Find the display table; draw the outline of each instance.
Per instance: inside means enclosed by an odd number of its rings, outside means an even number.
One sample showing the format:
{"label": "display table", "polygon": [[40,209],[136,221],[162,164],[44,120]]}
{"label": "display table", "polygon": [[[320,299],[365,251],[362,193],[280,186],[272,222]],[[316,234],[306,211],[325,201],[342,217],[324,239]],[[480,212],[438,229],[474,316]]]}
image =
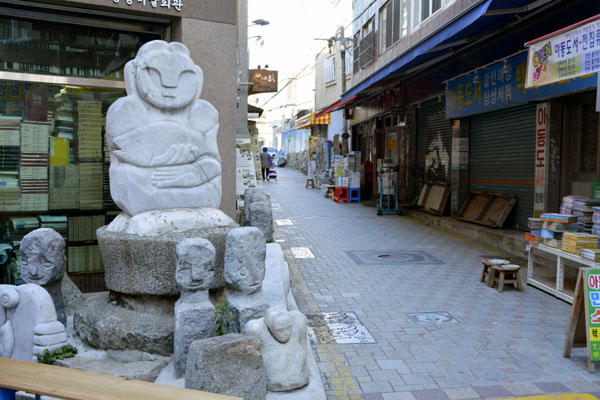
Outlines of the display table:
{"label": "display table", "polygon": [[[583,266],[588,266],[594,268],[600,268],[600,262],[595,262],[574,254],[540,244],[529,243],[527,248],[528,256],[527,284],[534,286],[572,304],[573,302],[573,296],[565,290],[565,267],[564,260],[569,260],[574,262]],[[556,276],[555,280],[534,278],[533,274],[534,270],[534,261],[536,252],[543,253],[556,256]]]}

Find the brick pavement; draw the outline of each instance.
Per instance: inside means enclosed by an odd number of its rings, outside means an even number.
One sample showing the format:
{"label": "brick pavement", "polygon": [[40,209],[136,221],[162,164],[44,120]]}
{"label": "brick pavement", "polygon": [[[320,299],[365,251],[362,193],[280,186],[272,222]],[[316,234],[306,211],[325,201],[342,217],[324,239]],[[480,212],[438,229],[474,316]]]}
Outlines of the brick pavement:
{"label": "brick pavement", "polygon": [[[283,247],[309,247],[316,257],[295,259],[291,264],[295,296],[300,309],[306,313],[347,311],[355,313],[377,342],[360,344],[319,343],[314,346],[328,397],[334,399],[394,400],[399,399],[481,399],[564,393],[587,392],[600,397],[600,375],[587,373],[586,349],[574,349],[570,360],[562,357],[566,329],[571,305],[527,285],[522,293],[509,287],[502,293],[479,282],[481,267],[479,255],[492,251],[477,244],[423,225],[407,217],[375,215],[376,209],[359,204],[337,204],[323,197],[318,189],[304,189],[305,177],[296,171],[280,168],[277,183],[265,182],[263,186],[272,199],[274,219],[291,219],[292,225],[276,226],[275,239],[280,240]],[[455,320],[437,325],[416,322],[409,313],[447,312]],[[419,252],[414,258],[398,258],[389,262],[361,257],[363,251],[386,253]],[[287,249],[287,258],[294,258]]]}

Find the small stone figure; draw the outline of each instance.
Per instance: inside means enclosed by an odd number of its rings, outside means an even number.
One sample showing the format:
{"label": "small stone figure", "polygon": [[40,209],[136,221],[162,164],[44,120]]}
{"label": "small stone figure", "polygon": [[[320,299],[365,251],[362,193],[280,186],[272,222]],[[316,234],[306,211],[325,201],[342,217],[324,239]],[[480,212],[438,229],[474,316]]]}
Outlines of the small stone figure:
{"label": "small stone figure", "polygon": [[202,91],[204,78],[202,69],[194,63],[186,46],[181,43],[156,40],[144,44],[139,50],[135,58],[125,65],[124,72],[127,96],[119,99],[110,106],[107,113],[106,137],[111,157],[110,174],[110,192],[115,203],[131,217],[145,211],[170,208],[201,207],[218,208],[221,200],[221,163],[216,140],[219,127],[217,110],[208,102],[199,98]]}
{"label": "small stone figure", "polygon": [[175,365],[177,376],[185,375],[187,353],[191,344],[195,340],[212,337],[216,335],[215,309],[209,298],[208,290],[213,283],[215,272],[215,262],[216,252],[214,247],[207,239],[199,238],[189,238],[181,241],[176,248],[177,261],[176,268],[176,280],[182,295],[175,305],[175,322],[174,347]]}
{"label": "small stone figure", "polygon": [[257,338],[261,341],[264,367],[267,381],[267,390],[272,391],[288,391],[303,387],[309,383],[309,372],[307,364],[307,318],[300,312],[295,310],[289,311],[278,308],[269,308],[263,318],[250,321],[244,326],[244,333]]}
{"label": "small stone figure", "polygon": [[4,357],[26,361],[37,361],[36,354],[41,353],[46,349],[53,351],[67,344],[67,337],[64,325],[58,321],[52,299],[44,288],[35,284],[24,284],[19,286],[7,285],[0,285],[0,357]]}
{"label": "small stone figure", "polygon": [[61,235],[53,229],[47,228],[40,228],[31,232],[24,236],[20,244],[20,248],[22,257],[21,266],[21,276],[24,282],[28,283],[37,284],[45,288],[52,298],[58,319],[62,324],[66,326],[66,314],[64,308],[61,288],[65,270],[65,242]]}
{"label": "small stone figure", "polygon": [[239,333],[246,322],[262,317],[267,307],[261,292],[261,286],[265,273],[265,263],[266,243],[263,233],[257,228],[249,227],[231,229],[227,236],[224,265],[224,275],[228,291],[227,297],[230,305],[230,311],[232,318],[231,332]]}

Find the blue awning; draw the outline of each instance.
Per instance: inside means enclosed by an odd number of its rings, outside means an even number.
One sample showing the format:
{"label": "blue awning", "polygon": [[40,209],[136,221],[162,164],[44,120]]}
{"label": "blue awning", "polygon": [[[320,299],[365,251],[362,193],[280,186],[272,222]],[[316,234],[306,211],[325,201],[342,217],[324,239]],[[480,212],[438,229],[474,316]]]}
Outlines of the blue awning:
{"label": "blue awning", "polygon": [[[343,94],[341,101],[344,102],[368,88],[379,83],[395,74],[408,70],[430,60],[441,56],[452,51],[452,47],[457,47],[466,43],[468,39],[474,36],[491,30],[504,23],[514,16],[514,12],[498,13],[492,11],[522,7],[534,0],[484,0],[457,18],[449,22],[438,31],[415,46]],[[486,15],[489,9],[491,15]]]}

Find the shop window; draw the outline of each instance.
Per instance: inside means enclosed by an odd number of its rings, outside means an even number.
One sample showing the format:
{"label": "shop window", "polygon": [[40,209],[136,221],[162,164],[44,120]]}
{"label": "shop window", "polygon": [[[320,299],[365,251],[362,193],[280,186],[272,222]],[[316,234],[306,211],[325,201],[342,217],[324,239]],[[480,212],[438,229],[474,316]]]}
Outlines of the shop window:
{"label": "shop window", "polygon": [[442,9],[453,3],[456,0],[412,0],[412,8],[411,12],[412,18],[412,25],[413,29],[418,27],[422,23],[436,13]]}
{"label": "shop window", "polygon": [[353,55],[354,53],[353,48],[348,48],[346,49],[345,58],[345,76],[348,77],[352,74],[353,62]]}
{"label": "shop window", "polygon": [[335,81],[335,57],[330,57],[325,60],[325,83],[327,84],[331,83]]}
{"label": "shop window", "polygon": [[405,0],[390,0],[380,9],[379,16],[380,27],[379,32],[380,53],[384,52],[401,38],[407,34],[407,9]]}
{"label": "shop window", "polygon": [[374,22],[374,18],[371,18],[354,37],[354,73],[358,72],[358,70],[363,68],[373,62],[375,54],[375,43]]}

